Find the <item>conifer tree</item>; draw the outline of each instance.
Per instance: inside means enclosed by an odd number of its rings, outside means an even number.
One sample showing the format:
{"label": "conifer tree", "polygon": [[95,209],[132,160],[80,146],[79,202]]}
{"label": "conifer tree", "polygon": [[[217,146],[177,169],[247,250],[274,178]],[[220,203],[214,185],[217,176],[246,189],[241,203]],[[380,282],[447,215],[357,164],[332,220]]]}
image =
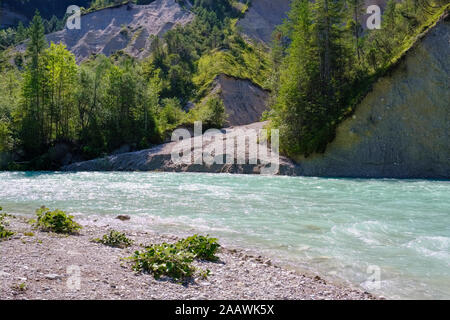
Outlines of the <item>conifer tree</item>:
{"label": "conifer tree", "polygon": [[22,139],[25,149],[31,154],[35,154],[39,153],[40,148],[44,141],[43,133],[44,119],[42,104],[43,96],[42,88],[43,76],[43,69],[41,61],[42,54],[47,45],[46,39],[44,33],[44,27],[42,18],[37,10],[32,22],[29,31],[30,40],[27,47],[26,56],[28,61],[24,78],[25,78],[24,91],[23,93],[25,106],[24,115],[21,131]]}

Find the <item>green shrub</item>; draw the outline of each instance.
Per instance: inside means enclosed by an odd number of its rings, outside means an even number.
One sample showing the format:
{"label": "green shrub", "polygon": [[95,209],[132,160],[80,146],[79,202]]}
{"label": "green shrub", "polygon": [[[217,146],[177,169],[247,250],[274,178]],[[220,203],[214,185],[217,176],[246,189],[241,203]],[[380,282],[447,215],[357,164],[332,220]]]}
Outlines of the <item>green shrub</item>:
{"label": "green shrub", "polygon": [[195,267],[191,265],[195,257],[192,253],[180,249],[177,245],[164,243],[157,245],[152,245],[142,252],[136,251],[134,255],[130,259],[134,261],[133,269],[137,271],[149,272],[154,275],[155,279],[159,279],[163,276],[167,276],[176,280],[180,280],[191,277],[195,271]]}
{"label": "green shrub", "polygon": [[0,241],[3,240],[7,239],[14,235],[15,233],[7,229],[1,224],[0,225]]}
{"label": "green shrub", "polygon": [[163,276],[167,276],[177,280],[185,279],[193,276],[197,270],[201,277],[206,278],[209,274],[209,270],[198,270],[191,263],[196,259],[215,261],[218,259],[215,255],[220,246],[217,242],[217,239],[196,235],[184,239],[183,239],[174,244],[169,244],[165,243],[152,245],[148,247],[143,252],[136,251],[134,255],[130,259],[134,262],[133,269],[137,271],[148,272],[154,275],[155,278],[158,279]]}
{"label": "green shrub", "polygon": [[215,255],[220,247],[218,243],[216,238],[211,238],[208,236],[195,235],[181,240],[176,244],[185,249],[189,252],[195,255],[196,258],[198,259],[210,261],[217,261],[219,257],[215,256]]}
{"label": "green shrub", "polygon": [[[8,239],[15,234],[15,233],[9,230],[4,227],[8,224],[3,220],[9,215],[5,214],[0,214],[0,241]],[[0,211],[2,211],[2,207],[0,207]]]}
{"label": "green shrub", "polygon": [[132,245],[133,243],[132,239],[127,238],[126,234],[119,232],[120,231],[111,230],[109,234],[105,234],[101,239],[97,238],[92,241],[103,244],[109,246],[117,248],[125,248]]}
{"label": "green shrub", "polygon": [[44,231],[48,231],[58,233],[68,234],[72,234],[78,232],[82,227],[77,223],[73,220],[73,216],[68,216],[64,211],[58,210],[52,211],[44,206],[37,210],[36,211],[37,216],[37,220],[34,226]]}

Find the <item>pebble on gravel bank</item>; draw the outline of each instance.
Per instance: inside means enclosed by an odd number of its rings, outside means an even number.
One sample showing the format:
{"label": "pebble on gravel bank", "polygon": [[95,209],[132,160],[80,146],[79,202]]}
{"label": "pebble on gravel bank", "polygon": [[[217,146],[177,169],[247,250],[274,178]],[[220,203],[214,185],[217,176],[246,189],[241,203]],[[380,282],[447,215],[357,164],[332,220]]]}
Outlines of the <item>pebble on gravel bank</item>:
{"label": "pebble on gravel bank", "polygon": [[[155,280],[152,275],[132,272],[130,262],[122,259],[131,256],[134,251],[142,249],[138,244],[169,242],[177,238],[173,236],[166,236],[140,231],[127,232],[134,241],[134,246],[124,249],[116,249],[92,242],[92,238],[99,238],[109,230],[92,225],[84,225],[79,236],[59,236],[33,230],[23,217],[10,220],[10,228],[17,233],[12,239],[0,243],[0,299],[176,299],[222,299],[226,300],[255,299],[377,299],[367,292],[324,281],[320,278],[302,274],[276,266],[270,259],[261,256],[253,257],[240,250],[223,248],[219,253],[220,262],[195,262],[196,266],[212,271],[207,279],[195,278],[183,286],[168,279]],[[24,236],[30,232],[34,232],[34,236]]]}

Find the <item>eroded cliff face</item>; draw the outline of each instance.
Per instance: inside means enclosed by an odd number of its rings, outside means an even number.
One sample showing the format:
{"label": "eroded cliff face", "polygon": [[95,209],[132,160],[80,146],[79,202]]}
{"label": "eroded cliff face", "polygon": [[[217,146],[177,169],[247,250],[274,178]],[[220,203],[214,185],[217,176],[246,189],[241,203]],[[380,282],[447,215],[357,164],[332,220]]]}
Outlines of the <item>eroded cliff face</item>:
{"label": "eroded cliff face", "polygon": [[[182,8],[173,0],[157,0],[149,5],[124,5],[100,10],[81,16],[81,30],[71,30],[67,29],[47,35],[47,42],[64,43],[71,52],[75,55],[77,62],[81,62],[93,54],[103,54],[107,56],[121,50],[137,58],[142,58],[149,55],[151,42],[150,35],[160,36],[177,25],[184,25],[193,20],[193,14],[189,11]],[[23,44],[17,47],[19,51],[24,51],[27,45]]]}
{"label": "eroded cliff face", "polygon": [[[324,154],[318,154],[305,158],[297,158],[295,163],[289,159],[281,157],[278,174],[332,177],[399,178],[421,178],[450,179],[450,94],[449,85],[450,63],[450,33],[449,18],[444,18],[423,36],[404,56],[390,74],[380,79],[358,107],[353,117],[343,122],[338,128],[336,138],[328,147]],[[171,153],[175,143],[169,143],[151,149],[133,153],[128,153],[70,165],[61,169],[67,171],[107,171],[111,170],[140,171],[215,172],[259,174],[263,166],[247,164],[243,165],[177,165],[171,162]],[[225,130],[224,140],[229,139],[239,130],[258,130],[264,128],[265,123],[257,123]],[[230,97],[234,97],[233,88],[244,88],[249,85],[245,83],[235,86],[236,79],[228,79],[224,76],[221,87],[230,88]],[[207,142],[203,148],[210,148]]]}
{"label": "eroded cliff face", "polygon": [[276,26],[280,25],[287,16],[290,9],[290,4],[292,0],[252,0],[250,8],[243,19],[238,22],[238,26],[242,28],[242,33],[249,38],[263,42],[267,44],[271,43],[271,36]]}
{"label": "eroded cliff face", "polygon": [[236,126],[245,125],[260,121],[263,113],[268,107],[268,101],[269,93],[252,83],[251,81],[243,79],[238,79],[222,74],[215,79],[215,86],[211,93],[213,95],[217,94],[223,100],[227,117],[227,126]]}
{"label": "eroded cliff face", "polygon": [[298,174],[312,176],[395,178],[450,178],[450,94],[449,85],[450,63],[450,29],[448,17],[442,20],[408,51],[403,59],[388,76],[382,78],[375,84],[373,89],[358,107],[353,117],[347,120],[338,128],[336,138],[328,147],[325,154],[296,159],[299,165]]}

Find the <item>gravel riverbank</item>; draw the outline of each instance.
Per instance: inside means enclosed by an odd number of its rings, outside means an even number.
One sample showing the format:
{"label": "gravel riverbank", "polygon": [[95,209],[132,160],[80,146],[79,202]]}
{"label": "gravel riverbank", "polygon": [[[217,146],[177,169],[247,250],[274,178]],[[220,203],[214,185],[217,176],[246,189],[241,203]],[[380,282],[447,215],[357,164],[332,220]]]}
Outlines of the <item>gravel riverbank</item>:
{"label": "gravel riverbank", "polygon": [[33,229],[25,217],[9,218],[8,228],[16,233],[11,240],[0,242],[0,299],[80,299],[84,300],[105,299],[160,299],[164,300],[197,299],[320,299],[377,299],[372,295],[363,291],[336,284],[329,283],[317,276],[305,275],[274,265],[269,259],[250,255],[244,251],[222,247],[218,255],[220,259],[218,262],[196,262],[197,267],[212,271],[207,279],[196,278],[185,284],[179,284],[167,279],[155,280],[152,275],[133,272],[130,261],[121,259],[130,256],[137,250],[142,250],[141,244],[146,244],[177,241],[177,237],[139,231],[126,231],[127,235],[135,241],[134,245],[126,249],[111,248],[91,241],[104,235],[108,230],[94,225],[85,223],[79,235],[65,236],[42,232]]}

